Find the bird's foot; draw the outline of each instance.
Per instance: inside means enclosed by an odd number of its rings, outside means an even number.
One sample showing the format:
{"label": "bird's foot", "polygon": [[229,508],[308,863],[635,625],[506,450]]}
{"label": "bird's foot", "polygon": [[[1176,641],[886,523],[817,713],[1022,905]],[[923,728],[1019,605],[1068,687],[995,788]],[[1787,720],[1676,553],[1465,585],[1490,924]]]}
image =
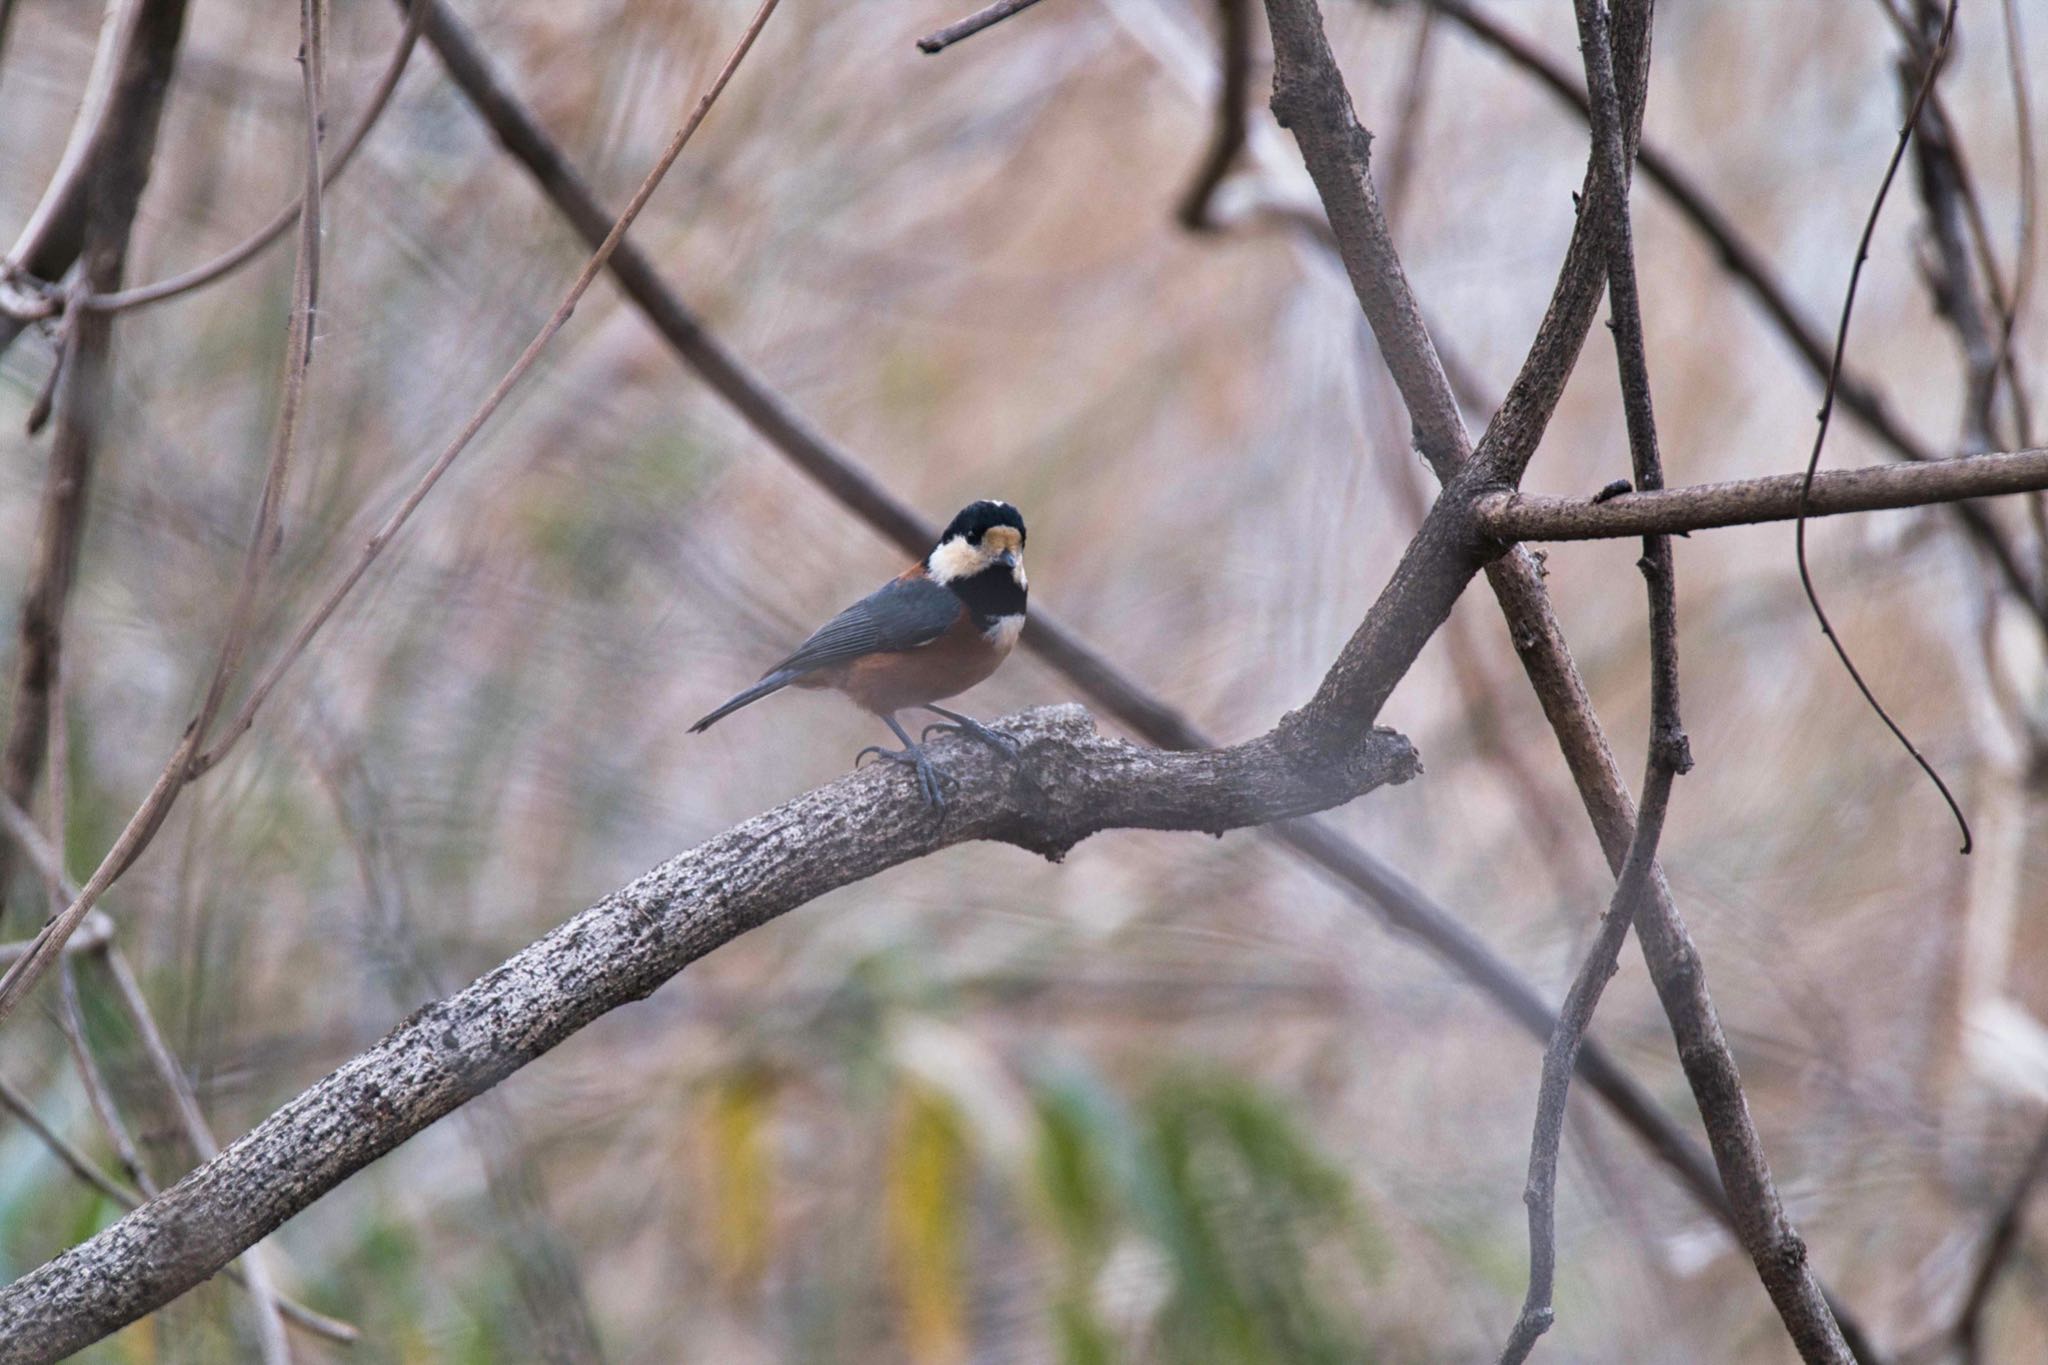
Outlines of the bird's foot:
{"label": "bird's foot", "polygon": [[944,784],[950,783],[957,787],[957,781],[940,773],[931,763],[921,748],[912,745],[900,750],[891,750],[878,745],[870,745],[857,752],[853,766],[858,768],[863,758],[873,755],[882,761],[913,768],[921,794],[932,808],[942,811],[946,804],[943,789]]}
{"label": "bird's foot", "polygon": [[940,713],[950,716],[949,720],[928,725],[920,735],[921,741],[935,732],[958,734],[972,738],[1000,752],[1007,758],[1014,760],[1020,755],[1022,746],[1017,737],[1005,731],[993,728],[965,716],[955,716],[950,713]]}

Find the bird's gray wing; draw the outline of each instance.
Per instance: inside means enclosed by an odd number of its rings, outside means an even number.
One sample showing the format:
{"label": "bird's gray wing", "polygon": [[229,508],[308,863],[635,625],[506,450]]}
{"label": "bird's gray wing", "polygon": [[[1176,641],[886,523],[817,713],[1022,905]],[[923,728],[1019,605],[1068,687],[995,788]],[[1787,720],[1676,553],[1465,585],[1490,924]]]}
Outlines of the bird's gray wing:
{"label": "bird's gray wing", "polygon": [[925,577],[895,579],[829,620],[770,672],[802,675],[841,664],[868,654],[908,650],[931,642],[955,622],[963,606],[952,590]]}

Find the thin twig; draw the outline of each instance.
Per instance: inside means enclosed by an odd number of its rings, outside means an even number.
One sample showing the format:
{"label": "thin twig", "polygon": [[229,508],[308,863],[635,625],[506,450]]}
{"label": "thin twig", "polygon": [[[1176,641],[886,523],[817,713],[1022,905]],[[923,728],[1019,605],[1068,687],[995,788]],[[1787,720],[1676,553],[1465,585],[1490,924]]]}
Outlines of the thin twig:
{"label": "thin twig", "polygon": [[1898,134],[1897,142],[1859,239],[1845,296],[1813,447],[1805,472],[1800,513],[1795,522],[1795,552],[1801,585],[1825,636],[1862,696],[1938,790],[1962,832],[1961,854],[1970,853],[1972,841],[1967,818],[1943,779],[1877,699],[1854,664],[1821,605],[1814,586],[1807,557],[1805,508],[1827,435],[1846,346],[1856,290],[1882,207],[1905,155],[1910,138],[1947,55],[1959,0],[1949,0],[1940,35],[1927,61],[1926,72]]}
{"label": "thin twig", "polygon": [[[1430,84],[1437,29],[1435,11],[1424,7],[1416,24],[1388,156],[1384,160],[1383,208],[1390,228],[1398,230],[1415,178],[1417,149],[1422,145],[1421,132]],[[1454,377],[1446,360],[1447,377]]]}
{"label": "thin twig", "polygon": [[2048,1126],[2043,1127],[1988,1230],[1970,1287],[1949,1335],[1965,1362],[1974,1362],[1978,1357],[1983,1318],[1999,1278],[2018,1247],[2027,1208],[2044,1175],[2048,1175]]}
{"label": "thin twig", "polygon": [[[74,333],[74,315],[67,306],[54,325],[46,319],[39,320],[37,325],[51,332],[52,350],[51,366],[29,409],[24,422],[24,433],[31,438],[39,435],[54,412],[56,399],[67,370],[67,361]],[[74,289],[82,288],[82,281],[76,278],[75,272],[67,287]]]}
{"label": "thin twig", "polygon": [[[67,940],[64,950],[66,957],[95,952],[113,937],[116,927],[112,918],[100,910],[88,915],[78,931]],[[40,940],[36,937],[23,940],[0,943],[0,966],[11,965],[27,955]],[[5,806],[0,804],[0,813],[4,813]]]}
{"label": "thin twig", "polygon": [[[1646,535],[1640,567],[1645,576],[1651,660],[1651,726],[1644,794],[1631,843],[1609,907],[1571,985],[1544,1057],[1525,1194],[1529,1225],[1530,1271],[1525,1301],[1500,1358],[1508,1365],[1521,1365],[1554,1318],[1555,1206],[1558,1163],[1573,1065],[1631,926],[1652,900],[1657,850],[1675,778],[1693,765],[1680,714],[1674,563],[1668,536]],[[1620,187],[1606,239],[1610,311],[1635,485],[1654,491],[1663,484],[1644,340],[1629,201],[1629,165],[1616,80],[1610,18],[1605,0],[1582,0],[1577,9],[1592,109],[1591,132],[1601,169]],[[1790,1305],[1774,1284],[1771,1290],[1795,1342],[1841,1340],[1825,1305]]]}
{"label": "thin twig", "polygon": [[[73,305],[101,312],[123,311],[166,300],[199,289],[235,271],[284,235],[299,219],[306,198],[304,190],[268,222],[241,243],[211,261],[162,280],[109,293],[88,295]],[[320,171],[320,187],[323,191],[333,186],[384,113],[406,69],[424,21],[426,6],[423,0],[411,0],[398,44],[361,114],[333,158]]]}
{"label": "thin twig", "polygon": [[148,1197],[156,1194],[155,1186],[115,1102],[110,1087],[87,1038],[77,981],[75,954],[66,953],[59,968],[60,1006],[57,1017],[93,1113],[127,1177]]}
{"label": "thin twig", "polygon": [[2023,393],[2018,384],[2014,352],[2016,324],[2030,300],[2038,265],[2035,250],[2040,187],[2038,175],[2029,78],[2017,0],[2003,0],[2002,9],[2009,80],[2012,94],[2019,179],[2019,199],[2014,282],[2001,322],[1999,340],[1999,365],[2014,384],[2013,395],[2018,439],[2023,443],[2030,440]]}
{"label": "thin twig", "polygon": [[1213,132],[1209,145],[1177,212],[1177,219],[1189,231],[1209,231],[1215,227],[1210,215],[1211,201],[1245,144],[1251,67],[1251,0],[1216,0],[1219,23],[1218,41],[1220,76],[1217,88]]}
{"label": "thin twig", "polygon": [[[190,1081],[169,1048],[136,979],[117,943],[109,943],[103,951],[103,960],[123,1008],[142,1043],[151,1067],[169,1096],[186,1141],[202,1165],[219,1154],[219,1144],[201,1110]],[[260,1347],[267,1363],[289,1361],[289,1350],[282,1333],[279,1297],[270,1271],[268,1246],[260,1242],[249,1245],[241,1257],[256,1318]]]}
{"label": "thin twig", "polygon": [[935,54],[954,44],[1014,15],[1036,4],[1038,0],[996,0],[996,2],[956,22],[917,40],[918,49],[927,54]]}
{"label": "thin twig", "polygon": [[[1951,323],[1960,348],[1966,383],[1963,417],[1962,454],[1994,449],[2001,439],[1997,414],[2000,373],[1995,317],[2006,307],[1994,264],[1980,251],[1974,258],[1969,240],[1971,221],[1981,221],[1973,189],[1967,179],[1953,125],[1930,104],[1923,112],[1912,147],[1916,185],[1925,208],[1928,234],[1934,247],[1921,262],[1937,312]],[[1911,101],[1922,74],[1910,52],[1899,61],[1898,72],[1906,100]],[[1977,281],[1981,277],[1985,298],[1980,298]],[[1931,0],[1917,0],[1923,13]]]}
{"label": "thin twig", "polygon": [[115,1203],[131,1209],[140,1202],[83,1151],[50,1126],[35,1110],[25,1095],[0,1075],[0,1106],[4,1106],[78,1178]]}
{"label": "thin twig", "polygon": [[[149,43],[144,22],[147,0],[108,0],[101,20],[95,52],[80,105],[57,166],[43,194],[0,266],[0,274],[20,273],[50,279],[63,272],[77,253],[76,239],[83,235],[88,181],[100,159],[101,149],[124,140],[114,125],[120,119],[120,74],[148,58]],[[44,263],[53,252],[62,253],[65,262],[53,270]],[[67,252],[60,243],[66,236],[73,240]]]}
{"label": "thin twig", "polygon": [[[88,1039],[78,988],[74,953],[65,953],[59,965],[60,1004],[58,1018],[90,1105],[128,1178],[148,1196],[157,1190],[140,1156]],[[52,677],[49,694],[48,788],[49,857],[39,864],[52,914],[61,913],[72,897],[61,861],[68,821],[69,803],[67,718],[62,673]],[[11,798],[6,798],[10,810],[21,812]]]}
{"label": "thin twig", "polygon": [[1629,929],[1654,893],[1652,871],[1674,775],[1669,767],[1653,765],[1648,776],[1630,851],[1610,901],[1568,991],[1542,1061],[1538,1104],[1524,1196],[1527,1213],[1531,1265],[1523,1305],[1499,1356],[1504,1365],[1520,1365],[1554,1321],[1555,1209],[1557,1172],[1571,1073],[1607,981],[1613,976]]}
{"label": "thin twig", "polygon": [[265,700],[447,471],[538,360],[540,353],[568,321],[582,297],[603,270],[618,246],[743,60],[780,0],[763,0],[739,41],[712,82],[637,189],[613,227],[580,272],[551,317],[396,508],[372,534],[361,553],[258,680],[211,747],[195,756],[192,767],[195,774],[211,769],[250,726]]}

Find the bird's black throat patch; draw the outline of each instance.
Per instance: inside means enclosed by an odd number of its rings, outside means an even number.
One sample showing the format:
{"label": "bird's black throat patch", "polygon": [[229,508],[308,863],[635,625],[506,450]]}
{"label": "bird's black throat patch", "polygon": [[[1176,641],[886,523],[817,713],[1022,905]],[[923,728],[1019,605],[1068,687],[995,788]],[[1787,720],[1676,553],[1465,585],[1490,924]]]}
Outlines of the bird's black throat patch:
{"label": "bird's black throat patch", "polygon": [[947,586],[963,601],[978,628],[985,629],[1001,617],[1023,614],[1026,609],[1027,587],[1017,581],[1012,566],[996,563],[971,576],[951,581]]}

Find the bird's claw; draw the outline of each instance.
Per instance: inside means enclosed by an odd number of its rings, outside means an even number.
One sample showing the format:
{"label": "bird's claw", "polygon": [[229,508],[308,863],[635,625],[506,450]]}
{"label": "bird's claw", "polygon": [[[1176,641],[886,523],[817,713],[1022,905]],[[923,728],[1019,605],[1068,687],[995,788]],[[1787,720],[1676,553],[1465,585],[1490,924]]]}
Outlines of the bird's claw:
{"label": "bird's claw", "polygon": [[958,780],[940,772],[919,749],[893,750],[877,745],[869,745],[855,755],[854,766],[858,770],[862,759],[872,754],[883,761],[913,769],[921,793],[929,805],[942,812],[945,806],[944,787],[949,784],[957,790]]}
{"label": "bird's claw", "polygon": [[1014,760],[1020,755],[1022,746],[1020,741],[1012,734],[964,717],[957,721],[937,722],[926,726],[920,736],[921,743],[935,732],[957,734],[971,737],[1003,754],[1007,758]]}

